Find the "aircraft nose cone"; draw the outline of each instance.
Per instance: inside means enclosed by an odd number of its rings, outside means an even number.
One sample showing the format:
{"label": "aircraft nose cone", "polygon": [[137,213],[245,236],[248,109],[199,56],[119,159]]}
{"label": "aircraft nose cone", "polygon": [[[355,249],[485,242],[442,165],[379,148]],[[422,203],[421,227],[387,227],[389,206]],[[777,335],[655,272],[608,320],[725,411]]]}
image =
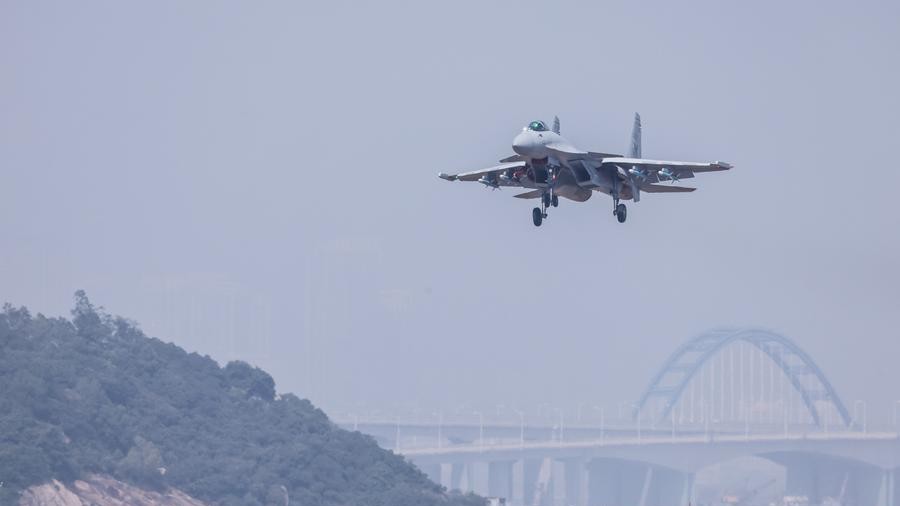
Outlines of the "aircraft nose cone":
{"label": "aircraft nose cone", "polygon": [[527,135],[523,133],[516,136],[513,141],[512,147],[514,152],[520,155],[527,155],[529,150],[530,144],[530,140]]}

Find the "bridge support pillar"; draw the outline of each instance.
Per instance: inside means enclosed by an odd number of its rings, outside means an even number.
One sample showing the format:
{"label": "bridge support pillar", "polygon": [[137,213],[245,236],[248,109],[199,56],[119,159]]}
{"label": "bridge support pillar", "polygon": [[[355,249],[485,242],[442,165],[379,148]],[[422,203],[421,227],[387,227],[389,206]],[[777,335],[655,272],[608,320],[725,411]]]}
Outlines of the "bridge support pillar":
{"label": "bridge support pillar", "polygon": [[537,464],[537,471],[535,475],[533,493],[531,500],[532,504],[538,506],[554,506],[554,491],[553,487],[555,460],[548,457],[540,460]]}
{"label": "bridge support pillar", "polygon": [[679,506],[688,506],[696,503],[693,493],[694,489],[694,480],[695,478],[693,473],[683,473],[682,491]]}
{"label": "bridge support pillar", "polygon": [[441,464],[441,473],[439,483],[448,490],[459,490],[460,480],[462,477],[462,470],[463,466],[459,464],[446,463]]}
{"label": "bridge support pillar", "polygon": [[876,506],[898,506],[898,499],[896,489],[896,481],[900,470],[895,469],[880,470],[880,476],[878,488],[877,498],[875,502]]}
{"label": "bridge support pillar", "polygon": [[897,490],[898,486],[898,480],[900,480],[900,469],[894,469],[889,471],[888,498],[888,504],[891,506],[900,506],[900,491]]}
{"label": "bridge support pillar", "polygon": [[889,471],[875,468],[864,468],[857,465],[851,474],[851,479],[855,489],[856,504],[862,505],[871,504],[877,506],[888,506],[888,501],[887,492],[889,485]]}
{"label": "bridge support pillar", "polygon": [[626,460],[599,458],[593,460],[589,467],[588,497],[591,504],[601,504],[605,506],[634,506],[640,503],[644,490],[647,478],[649,466],[645,464]]}
{"label": "bridge support pillar", "polygon": [[552,494],[554,506],[586,506],[588,502],[589,477],[587,460],[582,458],[555,460],[552,465]]}
{"label": "bridge support pillar", "polygon": [[806,496],[811,504],[820,504],[828,499],[834,500],[841,504],[851,504],[861,506],[898,506],[893,492],[895,473],[889,470],[884,470],[873,466],[820,455],[798,454],[778,454],[773,460],[786,467],[786,480],[785,495]]}
{"label": "bridge support pillar", "polygon": [[654,470],[652,466],[646,466],[644,473],[643,482],[641,488],[640,498],[638,501],[638,506],[648,506],[648,497],[650,493],[650,488],[653,481],[653,472]]}
{"label": "bridge support pillar", "polygon": [[486,462],[472,462],[467,465],[467,476],[469,483],[468,490],[482,496],[489,496],[489,464]]}
{"label": "bridge support pillar", "polygon": [[514,463],[510,461],[489,462],[488,477],[488,496],[505,498],[510,501],[512,495],[513,469]]}
{"label": "bridge support pillar", "polygon": [[553,506],[567,506],[567,501],[566,493],[567,491],[567,474],[566,463],[565,461],[553,460],[551,464],[552,468],[551,474],[552,492],[552,502]]}
{"label": "bridge support pillar", "polygon": [[786,467],[785,495],[807,497],[810,504],[820,504],[823,497],[834,497],[840,500],[848,495],[850,485],[850,470],[842,470],[831,462],[823,463],[821,459],[817,459],[801,454],[789,455],[776,460]]}
{"label": "bridge support pillar", "polygon": [[589,461],[585,459],[580,458],[566,461],[566,505],[587,506],[589,503]]}
{"label": "bridge support pillar", "polygon": [[580,502],[576,503],[570,500],[568,504],[578,504],[582,506],[600,504],[608,506],[686,506],[693,501],[693,474],[678,471],[665,467],[649,465],[633,461],[599,458],[590,462],[585,468],[589,477],[587,482],[581,485],[586,492],[580,496]]}
{"label": "bridge support pillar", "polygon": [[452,479],[453,464],[449,463],[441,463],[440,466],[440,478],[438,482],[441,486],[445,487],[448,491],[455,488]]}
{"label": "bridge support pillar", "polygon": [[548,486],[549,472],[548,467],[549,459],[528,459],[522,461],[523,493],[523,504],[530,505],[540,505],[542,500],[546,499]]}
{"label": "bridge support pillar", "polygon": [[883,470],[881,473],[881,482],[878,495],[877,506],[893,506],[893,493],[894,470]]}
{"label": "bridge support pillar", "polygon": [[525,461],[521,459],[514,462],[511,467],[511,493],[510,497],[512,506],[525,506],[526,501],[525,500]]}
{"label": "bridge support pillar", "polygon": [[691,474],[678,471],[668,468],[656,466],[652,466],[648,472],[649,480],[645,485],[646,489],[643,506],[666,506],[677,505],[685,506],[689,503],[692,490],[693,478]]}
{"label": "bridge support pillar", "polygon": [[468,490],[469,485],[466,479],[466,468],[465,464],[459,463],[443,464],[442,466],[446,466],[446,468],[442,468],[442,481],[444,478],[444,472],[446,471],[447,482],[444,486],[449,490],[456,490],[464,492]]}

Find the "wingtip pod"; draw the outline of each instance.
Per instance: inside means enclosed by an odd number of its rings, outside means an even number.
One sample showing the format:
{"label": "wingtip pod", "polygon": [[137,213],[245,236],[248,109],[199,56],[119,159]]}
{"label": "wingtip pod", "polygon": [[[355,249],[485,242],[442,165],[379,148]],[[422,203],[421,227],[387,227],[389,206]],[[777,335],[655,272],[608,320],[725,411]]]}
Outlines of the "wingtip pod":
{"label": "wingtip pod", "polygon": [[733,168],[733,164],[732,166],[731,164],[726,162],[716,161],[715,164],[725,170],[728,170]]}
{"label": "wingtip pod", "polygon": [[450,175],[443,172],[437,173],[439,178],[449,181],[454,181],[457,179],[456,176]]}

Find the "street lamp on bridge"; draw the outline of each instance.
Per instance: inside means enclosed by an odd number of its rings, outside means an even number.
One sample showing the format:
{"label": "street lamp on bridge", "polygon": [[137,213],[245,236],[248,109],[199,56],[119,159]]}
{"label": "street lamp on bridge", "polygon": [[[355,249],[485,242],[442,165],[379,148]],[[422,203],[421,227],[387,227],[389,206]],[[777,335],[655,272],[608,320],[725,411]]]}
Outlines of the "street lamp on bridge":
{"label": "street lamp on bridge", "polygon": [[856,400],[854,404],[853,417],[854,424],[859,427],[860,419],[860,411],[862,414],[862,422],[861,429],[863,433],[867,433],[867,405],[866,401],[862,400]]}
{"label": "street lamp on bridge", "polygon": [[[519,410],[514,407],[510,406],[509,410],[518,415],[520,423],[520,436],[519,440],[520,444],[520,448],[524,447],[524,433],[525,429],[524,412]],[[501,412],[507,408],[504,404],[498,404],[497,407],[497,415],[499,416]]]}
{"label": "street lamp on bridge", "polygon": [[600,414],[600,439],[601,445],[604,441],[605,437],[605,409],[601,406],[593,406],[592,409],[599,410]]}
{"label": "street lamp on bridge", "polygon": [[479,417],[479,446],[483,451],[484,445],[484,418],[482,412],[476,410],[472,413]]}
{"label": "street lamp on bridge", "polygon": [[438,417],[437,438],[437,445],[440,450],[443,445],[442,429],[443,423],[443,410],[439,410],[435,413]]}
{"label": "street lamp on bridge", "polygon": [[524,416],[524,412],[512,407],[509,408],[520,417],[520,448],[524,447],[524,437],[525,427]]}
{"label": "street lamp on bridge", "polygon": [[559,418],[558,417],[559,423],[559,440],[561,443],[564,439],[564,422],[563,411],[559,408],[551,408],[558,414]]}

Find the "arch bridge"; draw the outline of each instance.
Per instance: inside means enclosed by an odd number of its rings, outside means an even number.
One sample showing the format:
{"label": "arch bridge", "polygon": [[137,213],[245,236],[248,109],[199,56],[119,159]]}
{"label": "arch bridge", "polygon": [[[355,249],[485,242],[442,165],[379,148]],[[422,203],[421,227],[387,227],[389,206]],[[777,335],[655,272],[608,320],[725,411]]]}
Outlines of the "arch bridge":
{"label": "arch bridge", "polygon": [[845,426],[850,426],[852,417],[823,372],[808,354],[787,337],[764,329],[722,328],[695,337],[677,348],[653,377],[634,408],[635,419],[648,412],[651,419],[661,423],[673,416],[680,403],[681,413],[688,411],[693,419],[698,404],[701,410],[697,418],[713,418],[718,414],[717,421],[752,418],[754,410],[765,411],[757,414],[759,418],[793,420],[796,416],[792,400],[796,397],[813,424],[821,427],[829,417],[834,416]]}
{"label": "arch bridge", "polygon": [[526,426],[525,422],[498,424],[454,424],[388,421],[363,423],[359,428],[406,457],[445,487],[510,498],[514,506],[554,506],[603,504],[607,506],[669,506],[694,504],[694,474],[705,467],[739,457],[758,456],[780,464],[786,473],[785,493],[808,497],[810,506],[834,500],[856,506],[900,506],[900,491],[894,491],[900,476],[900,440],[896,431],[872,433],[851,414],[819,366],[794,341],[768,330],[753,328],[719,328],[690,339],[674,351],[656,372],[632,409],[633,421],[630,427],[565,426],[561,414],[557,427]]}

